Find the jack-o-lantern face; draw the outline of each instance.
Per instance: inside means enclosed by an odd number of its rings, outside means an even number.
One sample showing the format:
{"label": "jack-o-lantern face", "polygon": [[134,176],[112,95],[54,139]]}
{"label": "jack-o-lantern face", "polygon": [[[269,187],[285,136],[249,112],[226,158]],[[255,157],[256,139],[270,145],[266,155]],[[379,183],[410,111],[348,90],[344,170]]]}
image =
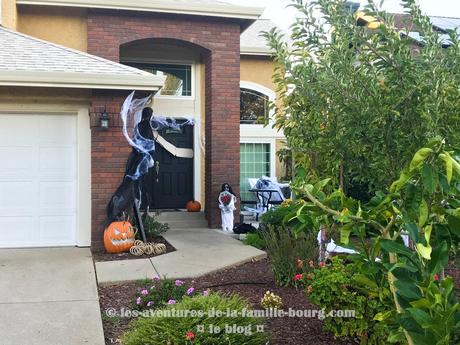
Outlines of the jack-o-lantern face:
{"label": "jack-o-lantern face", "polygon": [[128,251],[133,246],[135,237],[135,233],[132,226],[129,222],[113,222],[104,232],[104,244],[105,248],[108,253],[119,253]]}

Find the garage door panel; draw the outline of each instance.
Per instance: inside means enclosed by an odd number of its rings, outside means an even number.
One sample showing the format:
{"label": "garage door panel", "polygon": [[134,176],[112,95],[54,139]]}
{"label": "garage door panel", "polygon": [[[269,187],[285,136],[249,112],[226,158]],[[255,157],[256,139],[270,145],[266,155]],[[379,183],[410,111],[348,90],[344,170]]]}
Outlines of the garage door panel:
{"label": "garage door panel", "polygon": [[75,116],[41,116],[40,120],[39,131],[39,140],[40,144],[44,144],[51,143],[55,144],[58,143],[61,145],[69,144],[71,145],[75,144],[77,140],[75,128],[76,120]]}
{"label": "garage door panel", "polygon": [[41,147],[40,150],[39,161],[40,167],[39,165],[40,174],[50,175],[58,177],[74,177],[76,169],[75,154],[75,147]]}
{"label": "garage door panel", "polygon": [[31,192],[34,192],[35,190],[33,181],[0,181],[0,211],[3,210],[13,209],[16,208],[23,209],[33,201],[31,197]]}
{"label": "garage door panel", "polygon": [[41,243],[52,244],[50,243],[66,245],[67,244],[72,244],[76,241],[74,240],[75,235],[74,228],[75,230],[76,221],[75,216],[43,216],[39,218],[39,223],[40,241]]}
{"label": "garage door panel", "polygon": [[0,140],[0,163],[0,179],[11,176],[15,177],[28,176],[34,175],[36,172],[38,164],[37,149],[31,146],[28,147],[24,146],[8,146],[3,143],[3,137]]}
{"label": "garage door panel", "polygon": [[26,217],[22,216],[14,217],[10,216],[2,217],[0,215],[0,236],[1,240],[0,243],[6,246],[12,246],[24,244],[29,243],[33,240],[34,234],[35,225],[35,221],[34,217]]}
{"label": "garage door panel", "polygon": [[22,145],[27,146],[34,144],[37,140],[37,132],[39,124],[39,120],[38,116],[20,115],[0,115],[0,136],[2,144],[20,146]]}
{"label": "garage door panel", "polygon": [[75,212],[76,205],[75,192],[75,182],[40,182],[40,200],[39,207],[43,209],[47,208],[55,210],[54,213],[58,212],[60,214],[59,210],[70,210],[70,212]]}

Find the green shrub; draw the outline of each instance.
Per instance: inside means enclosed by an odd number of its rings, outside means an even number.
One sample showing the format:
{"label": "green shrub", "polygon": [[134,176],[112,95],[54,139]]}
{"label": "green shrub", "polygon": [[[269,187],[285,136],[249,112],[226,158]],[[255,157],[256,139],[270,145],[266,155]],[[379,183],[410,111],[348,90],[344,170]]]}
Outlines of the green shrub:
{"label": "green shrub", "polygon": [[285,223],[285,217],[289,214],[295,209],[297,208],[297,204],[294,202],[289,203],[285,203],[278,207],[273,208],[268,211],[262,215],[261,220],[261,225],[263,229],[269,226],[280,227],[284,227],[285,225],[289,225],[289,223]]}
{"label": "green shrub", "polygon": [[274,227],[270,227],[265,231],[261,232],[268,253],[276,284],[280,286],[291,286],[295,285],[294,275],[303,272],[305,266],[305,262],[316,261],[318,257],[318,246],[315,234],[301,233],[296,235],[290,229],[284,229],[278,230]]}
{"label": "green shrub", "polygon": [[387,344],[387,339],[389,335],[389,329],[382,323],[373,320],[378,313],[385,313],[388,303],[385,304],[380,301],[378,297],[372,297],[356,289],[357,283],[357,277],[359,270],[354,264],[345,265],[339,257],[334,257],[331,264],[315,269],[311,272],[303,275],[302,281],[306,286],[306,291],[310,301],[325,311],[326,316],[331,310],[354,310],[355,314],[354,317],[326,317],[323,324],[324,329],[331,332],[338,337],[359,337],[362,344],[374,345]]}
{"label": "green shrub", "polygon": [[[142,218],[145,233],[148,240],[160,236],[169,230],[169,225],[166,223],[162,223],[157,221],[154,217],[150,215],[144,214]],[[139,232],[138,232],[136,236],[138,239],[142,239]],[[139,228],[139,226],[136,221],[134,221],[136,226]],[[132,218],[135,220],[135,217]]]}
{"label": "green shrub", "polygon": [[136,308],[140,310],[161,308],[169,304],[174,304],[181,300],[185,296],[192,296],[196,294],[196,292],[194,288],[187,285],[182,280],[161,279],[156,277],[151,281],[144,282],[143,286],[139,289],[134,301]]}
{"label": "green shrub", "polygon": [[259,249],[263,249],[265,248],[265,244],[263,239],[259,233],[248,233],[243,241],[244,244],[252,246]]}
{"label": "green shrub", "polygon": [[[174,345],[190,344],[211,345],[223,344],[234,345],[265,345],[268,340],[267,334],[257,331],[257,325],[263,325],[263,319],[251,317],[233,316],[228,313],[242,312],[244,308],[249,308],[247,302],[237,295],[227,296],[213,293],[206,296],[185,297],[179,304],[169,306],[161,311],[163,317],[156,315],[136,320],[130,325],[130,330],[124,335],[122,343],[126,345],[163,345],[167,344]],[[165,314],[173,311],[178,315],[182,313],[189,313],[187,317],[169,317]],[[240,332],[231,331],[225,327],[239,327]],[[215,315],[211,315],[210,311],[215,311]],[[219,311],[222,315],[218,315]]]}

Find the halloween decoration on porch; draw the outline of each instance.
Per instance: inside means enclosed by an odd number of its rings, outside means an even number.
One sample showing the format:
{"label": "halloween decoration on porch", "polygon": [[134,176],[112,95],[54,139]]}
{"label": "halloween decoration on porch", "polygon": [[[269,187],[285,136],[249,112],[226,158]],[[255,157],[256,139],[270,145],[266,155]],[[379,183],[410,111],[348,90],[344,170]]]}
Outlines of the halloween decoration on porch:
{"label": "halloween decoration on porch", "polygon": [[234,222],[234,212],[236,209],[235,204],[237,201],[237,199],[233,192],[231,187],[228,183],[224,183],[221,188],[221,192],[218,197],[219,207],[221,211],[222,230],[226,232],[233,232]]}
{"label": "halloween decoration on porch", "polygon": [[188,212],[200,212],[201,210],[201,205],[198,201],[192,200],[194,201],[190,201],[186,204],[186,208]]}
{"label": "halloween decoration on porch", "polygon": [[120,253],[124,252],[129,251],[134,244],[135,232],[132,226],[129,222],[125,221],[111,223],[104,231],[104,244],[105,248],[108,253]]}
{"label": "halloween decoration on porch", "polygon": [[[150,197],[143,186],[145,182],[143,178],[154,165],[154,156],[156,141],[156,137],[159,130],[169,128],[177,130],[186,125],[194,125],[194,119],[188,119],[184,122],[178,122],[173,118],[159,117],[153,115],[153,110],[149,107],[153,96],[138,99],[134,99],[134,91],[125,100],[120,113],[123,124],[122,132],[127,141],[132,147],[132,151],[127,161],[124,178],[109,202],[107,206],[107,218],[105,222],[106,227],[113,222],[126,219],[126,214],[132,207],[134,210],[134,215],[136,219],[142,239],[147,242],[139,209],[141,202],[143,190],[145,199]],[[190,152],[179,149],[172,153],[177,156],[182,155],[190,158]]]}
{"label": "halloween decoration on porch", "polygon": [[130,253],[135,256],[149,255],[153,254],[158,255],[165,253],[167,249],[165,244],[161,243],[146,243],[142,241],[138,240],[136,240],[133,245],[130,249]]}

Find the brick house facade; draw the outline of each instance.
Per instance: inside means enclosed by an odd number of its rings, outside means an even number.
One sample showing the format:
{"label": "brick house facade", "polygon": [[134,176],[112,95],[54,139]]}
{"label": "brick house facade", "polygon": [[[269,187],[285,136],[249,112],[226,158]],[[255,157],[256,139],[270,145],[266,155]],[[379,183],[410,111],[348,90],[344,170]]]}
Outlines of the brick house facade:
{"label": "brick house facade", "polygon": [[[121,45],[133,41],[150,38],[164,38],[187,42],[201,50],[205,67],[205,133],[206,141],[205,176],[206,214],[209,226],[213,228],[219,227],[220,217],[218,206],[215,200],[220,191],[221,183],[228,182],[235,186],[239,186],[239,170],[234,168],[239,166],[239,115],[240,105],[239,101],[240,63],[240,25],[236,20],[209,19],[205,17],[179,16],[174,15],[125,13],[97,10],[93,10],[88,13],[88,53],[118,62],[120,61],[119,53]],[[127,157],[131,149],[127,146],[119,128],[113,127],[107,132],[100,132],[96,126],[92,128],[92,242],[94,246],[100,246],[102,225],[105,215],[105,208],[110,197],[122,179]],[[108,110],[114,117],[118,113],[124,96],[104,95],[97,91],[92,92],[91,113],[95,117],[103,106],[108,105]]]}

